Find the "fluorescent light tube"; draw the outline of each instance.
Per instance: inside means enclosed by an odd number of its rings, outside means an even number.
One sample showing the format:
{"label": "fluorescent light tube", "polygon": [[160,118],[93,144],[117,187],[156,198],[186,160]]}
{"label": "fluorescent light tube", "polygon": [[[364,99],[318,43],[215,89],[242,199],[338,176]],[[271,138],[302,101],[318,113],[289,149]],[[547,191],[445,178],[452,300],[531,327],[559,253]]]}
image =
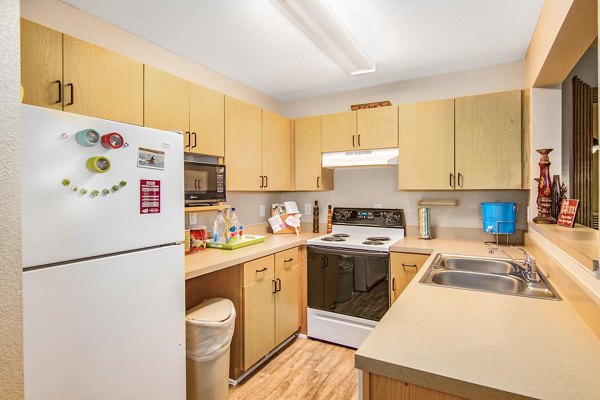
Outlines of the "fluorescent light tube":
{"label": "fluorescent light tube", "polygon": [[280,6],[287,18],[291,21],[333,61],[341,68],[351,75],[356,75],[375,72],[376,65],[359,45],[338,17],[329,6],[325,0],[274,0]]}
{"label": "fluorescent light tube", "polygon": [[397,165],[398,162],[399,148],[391,148],[389,149],[363,150],[340,152],[330,152],[322,154],[322,167],[326,168],[347,167],[372,166],[384,166]]}

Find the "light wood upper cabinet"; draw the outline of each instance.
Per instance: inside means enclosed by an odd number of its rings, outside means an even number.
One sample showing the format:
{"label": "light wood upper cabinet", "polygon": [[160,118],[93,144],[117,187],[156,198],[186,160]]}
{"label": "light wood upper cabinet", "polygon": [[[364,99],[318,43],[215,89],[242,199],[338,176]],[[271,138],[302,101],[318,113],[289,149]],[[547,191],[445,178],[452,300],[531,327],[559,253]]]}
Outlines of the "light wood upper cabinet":
{"label": "light wood upper cabinet", "polygon": [[298,264],[299,254],[298,248],[294,248],[275,254],[275,277],[276,283],[275,306],[275,347],[281,343],[296,332],[299,328],[300,324],[300,314],[299,310],[300,298],[300,272]]}
{"label": "light wood upper cabinet", "polygon": [[390,297],[392,305],[408,285],[430,256],[429,255],[408,253],[391,253],[391,292]]}
{"label": "light wood upper cabinet", "polygon": [[398,177],[400,189],[409,190],[444,190],[453,189],[455,184],[454,167],[454,99],[401,105],[398,112],[399,142]]}
{"label": "light wood upper cabinet", "polygon": [[262,172],[262,113],[261,109],[226,95],[225,100],[225,159],[227,167],[227,185],[229,190],[250,191],[261,190],[263,185]]}
{"label": "light wood upper cabinet", "polygon": [[160,70],[148,65],[144,65],[144,125],[152,128],[169,131],[180,131],[184,133],[185,144],[187,149],[190,137],[188,133],[190,123],[189,101],[190,93],[189,82],[180,78]]}
{"label": "light wood upper cabinet", "polygon": [[192,142],[188,149],[192,152],[221,157],[225,156],[224,121],[224,94],[190,83],[190,90],[189,107],[190,111],[189,120],[189,129],[191,133]]}
{"label": "light wood upper cabinet", "polygon": [[321,139],[321,116],[295,119],[294,124],[294,170],[295,190],[310,191],[324,191],[333,189],[333,170],[322,168]]}
{"label": "light wood upper cabinet", "polygon": [[265,178],[264,189],[274,191],[290,190],[291,184],[291,123],[289,119],[263,109],[262,120],[262,174]]}
{"label": "light wood upper cabinet", "polygon": [[357,141],[356,134],[357,130],[356,119],[356,112],[353,111],[349,112],[345,112],[325,115],[321,116],[322,122],[322,152],[326,152],[347,151],[356,149]]}
{"label": "light wood upper cabinet", "polygon": [[67,35],[63,35],[63,71],[65,88],[63,97],[64,111],[143,126],[144,111],[143,86],[144,77],[143,72],[143,64],[126,57]]}
{"label": "light wood upper cabinet", "polygon": [[24,89],[23,103],[59,110],[63,107],[62,102],[63,96],[62,89],[62,33],[21,18],[21,84]]}
{"label": "light wood upper cabinet", "polygon": [[398,107],[394,106],[388,106],[376,108],[357,110],[357,132],[356,143],[358,149],[367,149],[394,148],[398,147]]}
{"label": "light wood upper cabinet", "polygon": [[455,167],[457,178],[456,189],[521,189],[521,91],[516,91],[505,92],[458,98],[455,104]]}

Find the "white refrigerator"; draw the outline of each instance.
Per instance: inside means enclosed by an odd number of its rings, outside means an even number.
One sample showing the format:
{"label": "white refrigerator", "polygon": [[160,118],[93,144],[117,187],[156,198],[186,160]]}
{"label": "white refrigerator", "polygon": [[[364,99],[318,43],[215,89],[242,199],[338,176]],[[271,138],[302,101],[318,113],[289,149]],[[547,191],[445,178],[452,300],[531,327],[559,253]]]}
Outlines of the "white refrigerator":
{"label": "white refrigerator", "polygon": [[22,212],[25,398],[29,400],[78,400],[185,399],[185,315],[184,296],[183,145],[181,134],[156,130],[31,106],[22,105]]}

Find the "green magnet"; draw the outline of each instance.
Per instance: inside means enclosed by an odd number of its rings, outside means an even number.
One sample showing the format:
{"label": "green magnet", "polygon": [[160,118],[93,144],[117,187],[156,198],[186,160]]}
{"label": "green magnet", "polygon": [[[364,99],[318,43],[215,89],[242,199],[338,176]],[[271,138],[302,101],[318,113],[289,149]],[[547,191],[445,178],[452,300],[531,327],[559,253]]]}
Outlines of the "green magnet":
{"label": "green magnet", "polygon": [[62,181],[62,185],[65,186],[69,186],[70,184],[70,180],[68,179],[63,179]]}
{"label": "green magnet", "polygon": [[77,192],[79,190],[78,186],[73,186],[72,189],[73,192]]}
{"label": "green magnet", "polygon": [[112,188],[112,190],[116,192],[117,191],[121,188],[117,185],[113,185]]}
{"label": "green magnet", "polygon": [[123,187],[125,187],[127,184],[127,182],[123,180],[120,182],[120,186]]}
{"label": "green magnet", "polygon": [[99,195],[99,191],[98,190],[94,190],[91,192],[91,196],[93,197],[97,197]]}
{"label": "green magnet", "polygon": [[105,173],[110,169],[111,165],[109,159],[103,156],[97,156],[95,157],[90,157],[86,162],[86,166],[89,171],[96,173]]}
{"label": "green magnet", "polygon": [[104,188],[106,189],[103,189],[102,193],[104,194],[102,195],[107,195],[111,192],[110,191],[108,188]]}
{"label": "green magnet", "polygon": [[88,190],[86,188],[82,188],[80,191],[81,194],[84,195],[88,193]]}

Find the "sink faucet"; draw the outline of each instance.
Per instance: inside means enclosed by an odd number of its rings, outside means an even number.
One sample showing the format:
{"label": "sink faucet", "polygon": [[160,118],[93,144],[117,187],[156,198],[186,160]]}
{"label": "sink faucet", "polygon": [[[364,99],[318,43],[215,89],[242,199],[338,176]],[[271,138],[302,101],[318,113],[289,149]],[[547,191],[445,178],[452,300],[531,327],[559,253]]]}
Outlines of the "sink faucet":
{"label": "sink faucet", "polygon": [[524,256],[524,262],[522,263],[514,258],[508,253],[504,249],[497,247],[490,247],[489,252],[490,254],[494,254],[494,251],[498,250],[508,257],[522,268],[523,268],[526,280],[533,282],[539,282],[539,277],[537,271],[537,267],[536,262],[534,257],[530,255],[527,251],[519,247],[511,246],[523,252]]}

